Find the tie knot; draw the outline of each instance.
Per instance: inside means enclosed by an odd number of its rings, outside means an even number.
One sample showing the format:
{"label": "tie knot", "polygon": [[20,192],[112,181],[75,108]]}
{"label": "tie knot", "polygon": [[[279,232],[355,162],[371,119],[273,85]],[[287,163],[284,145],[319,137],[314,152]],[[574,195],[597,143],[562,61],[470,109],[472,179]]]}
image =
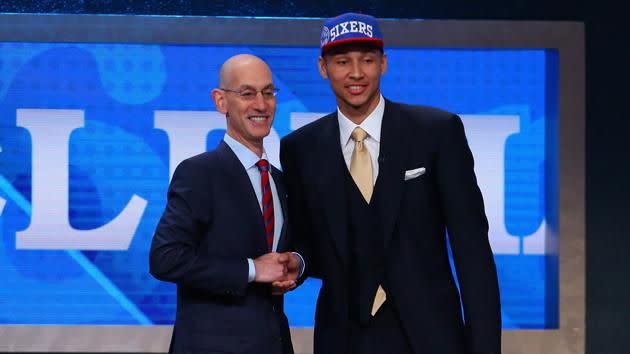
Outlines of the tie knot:
{"label": "tie knot", "polygon": [[261,159],[255,164],[258,168],[260,172],[268,172],[269,170],[269,164],[267,160],[263,159]]}
{"label": "tie knot", "polygon": [[361,142],[366,138],[368,134],[362,128],[358,127],[356,127],[353,131],[351,135],[351,138],[356,142]]}

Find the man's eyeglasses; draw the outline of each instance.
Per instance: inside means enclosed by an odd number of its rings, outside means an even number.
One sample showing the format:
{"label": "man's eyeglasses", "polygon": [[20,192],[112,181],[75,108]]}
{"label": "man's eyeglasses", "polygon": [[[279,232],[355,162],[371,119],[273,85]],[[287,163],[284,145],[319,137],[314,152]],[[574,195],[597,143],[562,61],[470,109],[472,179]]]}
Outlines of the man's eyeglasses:
{"label": "man's eyeglasses", "polygon": [[267,100],[274,99],[279,91],[279,88],[265,88],[261,90],[256,90],[251,88],[247,88],[239,90],[234,90],[223,88],[219,88],[220,90],[237,94],[241,98],[246,101],[250,101],[254,100],[259,92],[261,93],[263,98]]}

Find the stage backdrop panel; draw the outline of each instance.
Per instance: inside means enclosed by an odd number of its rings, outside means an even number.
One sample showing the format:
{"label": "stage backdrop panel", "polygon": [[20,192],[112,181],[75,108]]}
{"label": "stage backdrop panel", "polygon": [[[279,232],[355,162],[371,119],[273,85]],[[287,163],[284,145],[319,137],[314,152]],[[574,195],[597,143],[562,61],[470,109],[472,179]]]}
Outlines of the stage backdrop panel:
{"label": "stage backdrop panel", "polygon": [[[147,40],[76,35],[62,40],[0,37],[0,272],[0,324],[10,327],[16,325],[119,325],[148,326],[173,324],[175,309],[175,285],[154,280],[148,273],[148,253],[153,231],[165,207],[167,186],[177,164],[188,157],[214,148],[225,134],[225,117],[216,112],[209,93],[218,86],[218,67],[229,57],[242,52],[259,56],[271,66],[275,86],[280,89],[273,130],[265,142],[272,163],[278,166],[279,141],[283,136],[335,109],[335,101],[328,84],[317,72],[318,36],[305,43],[284,44],[281,35],[273,43],[233,41]],[[410,45],[400,38],[404,31],[391,30],[385,40],[389,66],[382,80],[382,95],[394,101],[440,107],[461,115],[475,160],[475,170],[484,198],[490,226],[490,241],[498,268],[504,329],[553,330],[560,329],[560,241],[559,164],[560,49],[546,46],[486,46],[472,42],[468,46]],[[292,327],[312,327],[319,280],[310,279],[286,297],[286,311]],[[319,26],[319,21],[297,21],[300,25]],[[6,350],[24,350],[24,346],[9,346]],[[254,20],[244,20],[246,32]],[[148,347],[121,351],[153,350]],[[222,35],[228,37],[233,34],[227,28]]]}

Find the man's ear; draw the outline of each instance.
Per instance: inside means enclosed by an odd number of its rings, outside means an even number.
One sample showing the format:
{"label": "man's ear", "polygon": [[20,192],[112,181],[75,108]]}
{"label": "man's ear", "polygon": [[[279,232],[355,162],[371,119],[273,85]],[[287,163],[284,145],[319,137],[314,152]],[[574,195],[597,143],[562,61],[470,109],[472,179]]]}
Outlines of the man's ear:
{"label": "man's ear", "polygon": [[386,73],[387,69],[387,55],[384,53],[383,52],[381,59],[381,75],[383,75]]}
{"label": "man's ear", "polygon": [[213,89],[211,93],[212,98],[214,102],[216,108],[218,112],[225,114],[227,113],[227,104],[226,100],[225,93],[223,90],[217,89]]}
{"label": "man's ear", "polygon": [[326,68],[326,61],[321,55],[318,59],[318,67],[320,75],[325,79],[328,79],[328,76]]}

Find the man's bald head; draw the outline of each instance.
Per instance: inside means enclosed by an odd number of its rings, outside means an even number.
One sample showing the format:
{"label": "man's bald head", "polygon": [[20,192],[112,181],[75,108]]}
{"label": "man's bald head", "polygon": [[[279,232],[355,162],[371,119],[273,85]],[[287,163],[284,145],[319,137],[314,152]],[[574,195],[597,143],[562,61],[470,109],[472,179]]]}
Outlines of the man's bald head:
{"label": "man's bald head", "polygon": [[226,116],[227,134],[248,148],[258,156],[262,156],[263,146],[263,138],[269,134],[272,125],[276,107],[276,90],[273,84],[273,78],[269,66],[262,60],[254,55],[246,54],[238,54],[225,61],[220,70],[219,77],[219,87],[212,90],[212,96],[217,110]]}
{"label": "man's bald head", "polygon": [[244,70],[252,70],[271,75],[271,72],[269,67],[263,60],[256,56],[249,54],[239,54],[229,58],[229,59],[225,61],[221,67],[219,74],[219,83],[220,87],[233,87],[235,81],[235,77]]}

